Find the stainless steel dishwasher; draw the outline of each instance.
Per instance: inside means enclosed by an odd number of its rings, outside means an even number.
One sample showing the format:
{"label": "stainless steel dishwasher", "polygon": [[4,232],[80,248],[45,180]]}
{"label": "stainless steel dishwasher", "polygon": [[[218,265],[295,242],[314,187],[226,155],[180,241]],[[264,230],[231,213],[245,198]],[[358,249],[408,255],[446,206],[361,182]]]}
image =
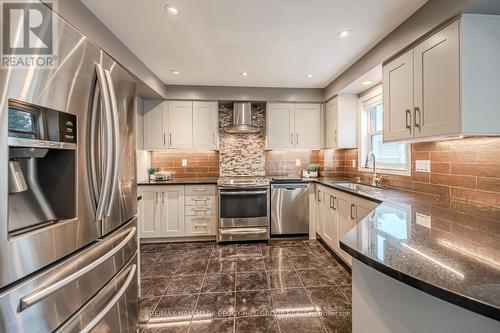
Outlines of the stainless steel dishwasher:
{"label": "stainless steel dishwasher", "polygon": [[309,197],[308,192],[309,184],[305,183],[279,183],[271,185],[271,235],[290,235],[307,234],[309,231]]}

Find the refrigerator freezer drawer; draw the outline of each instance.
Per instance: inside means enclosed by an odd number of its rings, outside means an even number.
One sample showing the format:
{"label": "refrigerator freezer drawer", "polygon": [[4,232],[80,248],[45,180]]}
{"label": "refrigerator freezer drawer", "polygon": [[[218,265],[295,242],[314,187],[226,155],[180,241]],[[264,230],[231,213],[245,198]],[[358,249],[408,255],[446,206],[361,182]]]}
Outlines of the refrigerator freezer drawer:
{"label": "refrigerator freezer drawer", "polygon": [[88,247],[72,255],[63,261],[14,286],[0,294],[0,332],[53,332],[72,316],[107,284],[137,253],[137,232],[136,217],[130,222],[101,240],[95,242]]}
{"label": "refrigerator freezer drawer", "polygon": [[137,256],[134,256],[126,266],[96,295],[79,311],[59,329],[56,331],[57,333],[90,332],[127,333],[135,333],[137,329],[138,315],[137,298]]}

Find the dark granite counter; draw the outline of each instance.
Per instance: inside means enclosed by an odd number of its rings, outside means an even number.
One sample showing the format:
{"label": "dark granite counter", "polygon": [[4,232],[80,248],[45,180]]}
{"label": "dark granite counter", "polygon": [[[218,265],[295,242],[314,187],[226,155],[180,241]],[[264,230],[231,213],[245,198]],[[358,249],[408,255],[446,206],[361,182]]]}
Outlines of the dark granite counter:
{"label": "dark granite counter", "polygon": [[200,185],[202,184],[206,185],[211,184],[217,184],[217,178],[203,178],[198,179],[192,178],[175,178],[175,179],[164,181],[146,181],[138,182],[138,186],[161,185],[185,185],[196,184]]}
{"label": "dark granite counter", "polygon": [[358,224],[352,228],[340,242],[340,247],[354,258],[375,269],[395,279],[436,297],[493,319],[500,320],[500,208],[435,196],[387,189],[377,189],[370,193],[343,188],[335,184],[339,180],[317,179],[317,183],[382,203]]}

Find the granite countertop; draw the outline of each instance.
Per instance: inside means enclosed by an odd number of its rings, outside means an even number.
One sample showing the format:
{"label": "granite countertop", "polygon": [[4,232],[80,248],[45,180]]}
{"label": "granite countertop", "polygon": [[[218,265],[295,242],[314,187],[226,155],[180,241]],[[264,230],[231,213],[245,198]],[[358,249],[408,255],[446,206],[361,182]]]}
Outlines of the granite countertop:
{"label": "granite countertop", "polygon": [[152,185],[178,185],[201,184],[217,184],[217,178],[174,178],[174,179],[163,181],[140,181],[136,184],[139,186]]}
{"label": "granite countertop", "polygon": [[317,183],[382,203],[350,230],[340,243],[340,247],[356,259],[373,268],[404,283],[444,300],[493,319],[500,320],[500,208],[435,196],[382,188],[370,193],[347,189],[336,185],[336,180],[318,178]]}

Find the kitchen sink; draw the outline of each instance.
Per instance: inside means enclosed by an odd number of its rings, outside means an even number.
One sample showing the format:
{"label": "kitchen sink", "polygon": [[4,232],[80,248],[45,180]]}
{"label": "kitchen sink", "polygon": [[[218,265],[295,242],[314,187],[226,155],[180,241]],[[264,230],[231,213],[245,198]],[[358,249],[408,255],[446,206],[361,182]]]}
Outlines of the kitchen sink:
{"label": "kitchen sink", "polygon": [[349,182],[343,182],[339,183],[333,183],[334,186],[342,187],[348,189],[355,191],[356,191],[361,194],[367,194],[371,196],[376,195],[381,193],[381,189],[376,187],[357,183]]}

